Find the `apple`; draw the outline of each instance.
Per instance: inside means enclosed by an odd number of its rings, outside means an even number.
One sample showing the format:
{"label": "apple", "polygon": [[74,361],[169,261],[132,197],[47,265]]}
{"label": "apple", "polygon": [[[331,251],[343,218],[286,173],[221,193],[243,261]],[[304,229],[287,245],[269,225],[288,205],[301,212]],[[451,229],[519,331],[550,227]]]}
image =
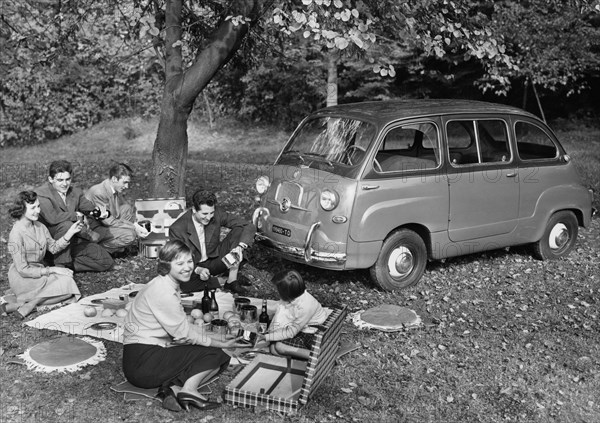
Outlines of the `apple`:
{"label": "apple", "polygon": [[93,317],[97,315],[97,311],[95,307],[91,306],[86,306],[84,309],[84,315],[87,317]]}
{"label": "apple", "polygon": [[225,320],[229,320],[229,318],[235,314],[231,311],[227,311],[223,313],[222,318]]}
{"label": "apple", "polygon": [[195,319],[201,318],[203,315],[202,311],[199,309],[193,309],[190,314],[190,315]]}
{"label": "apple", "polygon": [[210,323],[213,319],[213,317],[211,313],[205,313],[203,316],[203,321],[206,323]]}
{"label": "apple", "polygon": [[126,309],[118,309],[115,314],[117,316],[115,317],[124,318],[126,316],[127,316],[128,313]]}
{"label": "apple", "polygon": [[114,310],[110,309],[104,309],[101,314],[102,317],[110,317],[114,315]]}

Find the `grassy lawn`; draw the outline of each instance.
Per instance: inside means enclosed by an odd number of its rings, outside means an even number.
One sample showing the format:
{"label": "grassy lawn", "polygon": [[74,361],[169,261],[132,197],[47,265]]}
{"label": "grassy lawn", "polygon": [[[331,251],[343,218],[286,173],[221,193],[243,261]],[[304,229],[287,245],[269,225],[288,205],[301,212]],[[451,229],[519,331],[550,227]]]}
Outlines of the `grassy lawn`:
{"label": "grassy lawn", "polygon": [[[534,261],[525,247],[511,248],[429,263],[424,276],[417,286],[395,294],[374,289],[366,271],[333,272],[287,263],[255,247],[249,250],[249,264],[244,271],[254,281],[251,296],[276,299],[276,293],[268,281],[273,272],[287,266],[297,268],[307,280],[309,291],[326,306],[348,306],[350,313],[387,303],[410,307],[435,323],[431,327],[396,333],[360,330],[347,321],[341,338],[361,348],[343,357],[299,416],[283,416],[269,412],[244,410],[225,406],[211,412],[169,413],[152,400],[127,402],[108,387],[122,381],[121,344],[105,341],[107,360],[75,373],[45,375],[7,362],[35,343],[58,336],[57,332],[26,327],[13,316],[1,319],[0,364],[1,375],[0,422],[162,421],[299,422],[369,421],[400,422],[599,422],[600,414],[600,220],[595,217],[590,228],[581,230],[575,250],[564,260],[549,262]],[[2,150],[0,240],[0,291],[8,289],[7,271],[11,261],[5,246],[12,223],[5,212],[11,196],[17,192],[42,183],[50,160],[65,158],[77,164],[75,182],[84,188],[101,181],[113,160],[128,160],[138,172],[132,187],[131,198],[147,197],[146,178],[157,123],[138,120],[122,120],[99,125],[91,129],[38,147]],[[221,122],[213,130],[196,121],[190,126],[190,155],[187,186],[189,196],[199,185],[215,190],[225,207],[249,218],[254,208],[254,179],[271,163],[289,134],[266,128],[248,128],[233,122]],[[600,129],[562,122],[556,131],[587,184],[600,193]],[[155,262],[140,256],[119,260],[114,270],[101,274],[76,274],[83,296],[105,291],[128,282],[146,282],[155,275]],[[216,399],[235,372],[227,371],[213,387],[212,399]],[[594,206],[600,209],[598,194]]]}

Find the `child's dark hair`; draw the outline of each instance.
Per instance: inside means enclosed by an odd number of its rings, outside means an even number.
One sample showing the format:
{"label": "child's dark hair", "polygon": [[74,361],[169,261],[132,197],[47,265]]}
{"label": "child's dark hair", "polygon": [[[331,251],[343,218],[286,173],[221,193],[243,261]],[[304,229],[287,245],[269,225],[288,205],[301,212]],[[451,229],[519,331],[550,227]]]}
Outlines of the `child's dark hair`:
{"label": "child's dark hair", "polygon": [[304,293],[306,289],[304,281],[300,274],[295,270],[286,270],[277,272],[270,281],[276,286],[280,297],[283,301],[290,302],[292,301]]}

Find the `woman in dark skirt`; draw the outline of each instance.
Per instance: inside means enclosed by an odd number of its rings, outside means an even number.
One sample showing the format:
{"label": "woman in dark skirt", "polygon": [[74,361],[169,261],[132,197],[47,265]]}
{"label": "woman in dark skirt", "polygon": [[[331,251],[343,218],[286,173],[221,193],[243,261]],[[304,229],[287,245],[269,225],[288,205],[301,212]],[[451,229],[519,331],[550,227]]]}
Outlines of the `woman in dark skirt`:
{"label": "woman in dark skirt", "polygon": [[[222,340],[210,338],[201,326],[194,325],[189,322],[181,304],[179,283],[188,281],[194,269],[191,251],[185,244],[179,241],[169,241],[160,250],[158,258],[158,276],[148,283],[138,294],[133,301],[125,321],[123,364],[124,375],[130,383],[141,388],[158,388],[163,397],[163,407],[173,411],[189,410],[189,405],[206,410],[218,407],[220,403],[208,401],[198,394],[197,388],[208,381],[227,368],[230,358],[221,348],[244,347],[236,339]],[[182,386],[176,397],[171,387],[175,385]]]}

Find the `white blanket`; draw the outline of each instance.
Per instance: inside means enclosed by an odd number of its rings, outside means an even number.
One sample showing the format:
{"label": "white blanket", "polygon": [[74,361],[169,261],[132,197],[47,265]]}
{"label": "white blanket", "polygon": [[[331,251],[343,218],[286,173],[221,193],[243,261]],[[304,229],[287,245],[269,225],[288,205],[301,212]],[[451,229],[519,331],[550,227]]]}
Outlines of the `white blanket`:
{"label": "white blanket", "polygon": [[[51,311],[25,323],[32,328],[54,330],[73,335],[81,335],[94,337],[116,342],[123,343],[124,319],[116,316],[106,317],[100,316],[104,307],[100,304],[93,304],[92,300],[99,300],[108,298],[118,300],[121,294],[127,295],[144,287],[144,284],[131,284],[119,288],[115,288],[106,292],[82,298],[78,302]],[[217,290],[216,298],[221,316],[225,311],[233,310],[234,300],[232,294]],[[105,329],[95,330],[89,326],[101,322],[114,322],[117,326],[112,329]],[[196,292],[193,296],[181,299],[183,304],[190,304],[195,300],[200,301],[204,292]],[[95,317],[85,317],[84,312],[85,307],[91,305],[95,306],[98,312]],[[250,298],[252,305],[256,305],[260,314],[262,299]],[[272,314],[277,306],[277,302],[268,300],[269,313]]]}

